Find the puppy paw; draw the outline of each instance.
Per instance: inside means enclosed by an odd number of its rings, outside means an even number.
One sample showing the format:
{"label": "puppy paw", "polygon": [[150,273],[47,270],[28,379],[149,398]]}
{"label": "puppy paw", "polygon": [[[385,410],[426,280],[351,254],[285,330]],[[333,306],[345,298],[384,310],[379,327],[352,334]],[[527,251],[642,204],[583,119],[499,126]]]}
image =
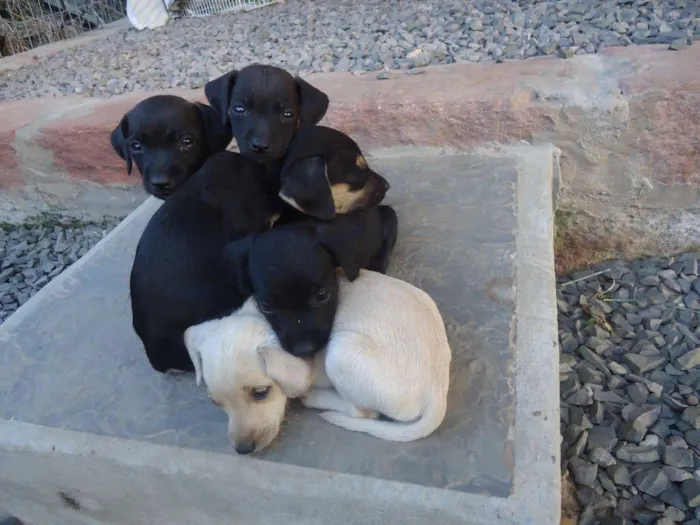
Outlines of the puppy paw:
{"label": "puppy paw", "polygon": [[189,372],[183,370],[171,368],[168,368],[165,372],[166,375],[180,376],[181,375],[186,374]]}
{"label": "puppy paw", "polygon": [[339,412],[333,411],[325,411],[318,414],[322,419],[334,425],[341,426],[339,422],[347,419],[348,417],[347,415]]}
{"label": "puppy paw", "polygon": [[312,389],[299,399],[303,406],[307,408],[323,410],[329,410],[336,409],[338,402],[338,396],[332,397],[330,393],[319,389]]}

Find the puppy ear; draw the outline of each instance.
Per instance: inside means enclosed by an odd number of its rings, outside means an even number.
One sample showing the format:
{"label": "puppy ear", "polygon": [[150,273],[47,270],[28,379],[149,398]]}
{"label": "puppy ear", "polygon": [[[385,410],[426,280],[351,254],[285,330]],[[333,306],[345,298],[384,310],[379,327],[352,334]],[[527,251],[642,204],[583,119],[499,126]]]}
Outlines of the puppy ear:
{"label": "puppy ear", "polygon": [[333,223],[325,225],[321,224],[317,226],[317,232],[319,243],[331,256],[336,267],[341,267],[349,281],[354,281],[359,275],[360,267],[354,255],[356,251],[354,244],[359,241],[353,239],[352,236],[344,235],[342,228],[337,228]]}
{"label": "puppy ear", "polygon": [[132,168],[132,160],[129,148],[127,142],[127,138],[129,134],[128,129],[128,117],[126,114],[111,134],[111,144],[116,153],[124,160],[126,161],[127,174],[131,176]]}
{"label": "puppy ear", "polygon": [[199,103],[195,103],[200,113],[205,133],[207,148],[209,153],[212,154],[225,150],[232,140],[233,136],[230,127],[221,121],[221,116],[211,107],[205,104]]}
{"label": "puppy ear", "polygon": [[289,205],[302,212],[323,220],[331,220],[335,215],[336,211],[326,171],[326,165],[323,157],[311,157],[284,167],[280,175],[281,181],[279,197]]}
{"label": "puppy ear", "polygon": [[277,383],[284,395],[290,398],[295,398],[299,397],[307,392],[312,384],[313,376],[313,366],[311,362],[305,360],[294,356],[286,352],[278,345],[268,345],[258,349],[258,354],[260,358],[263,369],[268,377]]}
{"label": "puppy ear", "polygon": [[238,71],[234,70],[206,83],[204,87],[205,95],[210,105],[218,114],[222,124],[229,125],[229,116],[228,112],[229,108],[231,92],[235,83]]}
{"label": "puppy ear", "polygon": [[227,276],[242,294],[249,296],[253,294],[252,286],[249,275],[249,254],[252,246],[254,234],[250,234],[239,240],[231,242],[224,247],[223,257]]}
{"label": "puppy ear", "polygon": [[296,80],[297,88],[297,92],[300,102],[300,126],[316,125],[325,115],[329,105],[329,97],[324,93],[299,77]]}
{"label": "puppy ear", "polygon": [[213,320],[189,327],[184,333],[184,342],[195,370],[196,385],[201,385],[203,372],[202,359],[202,354],[207,352],[213,345],[220,344],[220,339],[218,329],[219,320]]}

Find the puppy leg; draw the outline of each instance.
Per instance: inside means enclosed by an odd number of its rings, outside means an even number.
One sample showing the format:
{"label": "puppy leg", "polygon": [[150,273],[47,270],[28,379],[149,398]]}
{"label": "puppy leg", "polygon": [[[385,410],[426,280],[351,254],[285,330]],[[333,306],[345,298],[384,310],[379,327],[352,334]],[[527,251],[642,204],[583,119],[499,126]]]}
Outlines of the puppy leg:
{"label": "puppy leg", "polygon": [[382,205],[378,207],[382,223],[382,244],[379,250],[368,266],[369,270],[385,274],[388,269],[390,257],[396,244],[398,233],[398,218],[396,213],[390,206]]}
{"label": "puppy leg", "polygon": [[423,396],[419,385],[424,378],[411,376],[410,367],[404,367],[401,362],[395,362],[387,357],[387,349],[379,346],[369,337],[361,333],[337,331],[329,344],[325,364],[326,372],[335,389],[342,398],[358,407],[368,407],[393,420],[402,421],[411,421],[421,416],[423,405]]}
{"label": "puppy leg", "polygon": [[345,400],[333,389],[315,389],[308,392],[309,393],[300,400],[305,407],[323,410],[328,410],[342,413],[350,417],[361,418],[376,419],[378,416],[377,411],[361,409],[355,406],[351,403]]}
{"label": "puppy leg", "polygon": [[173,341],[171,338],[167,337],[144,343],[147,356],[152,367],[156,371],[164,374],[169,371],[192,372],[194,368],[183,342]]}

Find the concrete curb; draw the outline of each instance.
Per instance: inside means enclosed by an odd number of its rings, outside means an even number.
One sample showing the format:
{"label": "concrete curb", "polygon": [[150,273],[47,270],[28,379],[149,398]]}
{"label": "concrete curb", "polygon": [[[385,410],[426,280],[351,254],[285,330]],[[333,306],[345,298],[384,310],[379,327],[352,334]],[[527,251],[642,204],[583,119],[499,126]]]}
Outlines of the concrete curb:
{"label": "concrete curb", "polygon": [[[435,521],[447,525],[559,525],[559,441],[558,356],[552,248],[553,230],[553,184],[559,152],[548,145],[533,147],[525,144],[499,150],[519,159],[517,202],[518,228],[516,239],[516,325],[511,335],[516,341],[515,384],[514,465],[513,490],[507,499],[298,467],[254,459],[150,444],[52,428],[11,420],[0,420],[0,497],[10,511],[31,523],[58,525],[62,523],[132,525],[159,523],[189,523],[201,525],[237,522],[324,525],[359,523],[366,525],[422,524]],[[90,251],[81,261],[60,275],[10,317],[0,331],[9,331],[41,305],[57,300],[83,264],[105,248],[120,231],[134,221],[144,221],[160,203],[150,198]]]}
{"label": "concrete curb", "polygon": [[516,432],[515,443],[516,465],[514,480],[515,494],[520,496],[519,507],[528,509],[534,524],[560,524],[560,485],[559,405],[559,352],[553,245],[554,231],[554,188],[561,152],[556,148],[550,148],[550,165],[543,165],[548,156],[536,155],[533,148],[526,146],[512,149],[520,156],[521,171],[519,175],[517,212],[519,228],[516,239],[517,272],[516,307],[517,329],[516,372]]}
{"label": "concrete curb", "polygon": [[[561,270],[585,263],[587,259],[616,254],[631,255],[679,250],[697,242],[700,226],[696,218],[700,208],[700,147],[700,45],[674,53],[663,46],[631,46],[566,60],[547,57],[514,62],[433,66],[408,73],[394,72],[384,81],[373,74],[355,76],[345,73],[313,74],[308,79],[329,94],[332,104],[324,123],[348,132],[367,151],[405,146],[450,148],[463,151],[524,140],[533,143],[552,143],[561,150],[562,185],[557,204],[570,217],[566,224],[573,233],[557,245]],[[127,109],[150,93],[135,93],[104,100],[74,97],[46,100],[23,100],[0,103],[0,114],[7,126],[0,132],[0,220],[18,221],[45,211],[55,211],[87,219],[134,209],[142,196],[137,177],[127,178],[124,167],[109,145],[109,133]],[[193,100],[204,100],[201,90],[170,90]]]}

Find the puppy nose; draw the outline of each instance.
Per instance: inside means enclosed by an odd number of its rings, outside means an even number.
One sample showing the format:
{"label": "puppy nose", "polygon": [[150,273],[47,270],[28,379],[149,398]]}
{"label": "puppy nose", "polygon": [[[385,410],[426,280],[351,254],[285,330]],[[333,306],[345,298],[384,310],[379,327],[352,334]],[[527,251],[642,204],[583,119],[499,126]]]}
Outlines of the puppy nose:
{"label": "puppy nose", "polygon": [[256,153],[260,154],[268,152],[270,148],[268,144],[262,141],[257,139],[253,139],[251,142],[251,147]]}
{"label": "puppy nose", "polygon": [[388,181],[384,180],[383,179],[382,185],[383,183],[383,188],[385,192],[388,192],[390,188],[390,185]]}
{"label": "puppy nose", "polygon": [[255,442],[243,442],[235,444],[235,449],[238,454],[244,455],[252,453],[255,449]]}
{"label": "puppy nose", "polygon": [[153,186],[159,190],[165,190],[169,188],[170,184],[170,180],[166,178],[160,178],[156,179],[152,179],[151,182]]}
{"label": "puppy nose", "polygon": [[312,354],[316,352],[316,345],[309,341],[303,341],[295,344],[293,346],[294,355],[301,356],[307,356]]}

